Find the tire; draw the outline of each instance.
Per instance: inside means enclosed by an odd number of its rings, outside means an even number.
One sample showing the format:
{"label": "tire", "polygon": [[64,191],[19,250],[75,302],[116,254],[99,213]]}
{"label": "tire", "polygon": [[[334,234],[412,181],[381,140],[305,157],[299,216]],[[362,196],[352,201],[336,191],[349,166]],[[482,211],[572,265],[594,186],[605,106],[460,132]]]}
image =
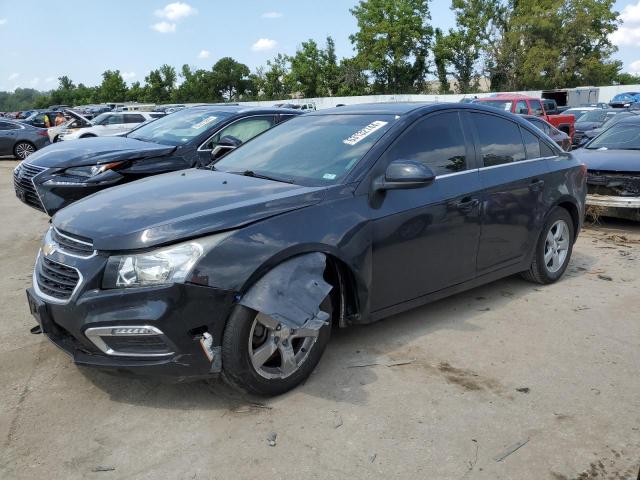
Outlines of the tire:
{"label": "tire", "polygon": [[59,136],[58,134],[57,136],[55,136],[52,143],[56,143],[60,141]]}
{"label": "tire", "polygon": [[562,277],[570,261],[575,235],[573,220],[568,211],[561,207],[555,207],[548,216],[537,243],[530,269],[521,274],[525,279],[540,284],[552,284]]}
{"label": "tire", "polygon": [[79,137],[80,139],[89,138],[93,138],[97,136],[93,134],[86,134]]}
{"label": "tire", "polygon": [[36,151],[36,147],[32,143],[24,141],[19,141],[14,147],[14,156],[20,160],[23,160]]}
{"label": "tire", "polygon": [[[247,393],[265,396],[273,396],[282,394],[294,388],[303,382],[312,372],[318,363],[329,341],[334,313],[339,311],[336,304],[337,295],[331,292],[321,304],[321,310],[329,313],[330,317],[328,324],[321,327],[314,342],[293,372],[283,377],[266,378],[267,373],[254,367],[250,350],[254,348],[252,344],[255,338],[255,326],[260,324],[260,319],[269,319],[269,323],[276,321],[257,312],[241,305],[235,307],[227,322],[222,341],[222,351],[223,379],[234,388]],[[273,365],[282,364],[281,350],[278,346],[270,358]],[[297,356],[301,354],[304,342],[294,346],[295,339],[290,344]],[[265,346],[270,337],[263,344],[257,346],[254,354],[261,346]],[[277,371],[278,367],[263,367]]]}

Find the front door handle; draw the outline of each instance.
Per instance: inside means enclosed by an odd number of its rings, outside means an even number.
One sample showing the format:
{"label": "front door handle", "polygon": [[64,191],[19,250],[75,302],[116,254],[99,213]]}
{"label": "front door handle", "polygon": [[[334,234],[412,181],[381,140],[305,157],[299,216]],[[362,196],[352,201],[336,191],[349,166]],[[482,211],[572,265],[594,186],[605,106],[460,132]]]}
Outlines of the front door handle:
{"label": "front door handle", "polygon": [[540,191],[544,185],[544,180],[536,179],[530,183],[529,188],[530,191]]}
{"label": "front door handle", "polygon": [[469,213],[479,205],[479,199],[471,197],[465,197],[459,201],[455,203],[456,208],[461,211],[465,213]]}

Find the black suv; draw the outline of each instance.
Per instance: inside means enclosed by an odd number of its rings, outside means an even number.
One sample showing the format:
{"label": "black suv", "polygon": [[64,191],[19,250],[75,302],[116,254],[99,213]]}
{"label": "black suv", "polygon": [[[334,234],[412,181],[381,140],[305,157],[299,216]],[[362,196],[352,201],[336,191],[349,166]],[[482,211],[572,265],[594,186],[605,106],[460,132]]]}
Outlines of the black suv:
{"label": "black suv", "polygon": [[17,196],[30,206],[51,215],[74,201],[106,188],[160,173],[207,165],[238,146],[275,125],[302,113],[296,110],[231,106],[199,106],[183,110],[143,125],[122,136],[99,137],[56,143],[43,151],[38,151],[17,167],[14,173],[14,183]]}
{"label": "black suv", "polygon": [[308,113],[273,128],[216,162],[212,167],[165,174],[101,192],[65,208],[54,217],[39,254],[28,298],[32,311],[50,340],[71,354],[77,364],[123,371],[183,377],[207,377],[222,373],[230,383],[246,391],[268,395],[282,393],[303,381],[315,368],[329,340],[332,327],[367,323],[518,272],[537,283],[552,283],[564,275],[584,216],[586,168],[530,123],[511,114],[477,104],[374,104],[343,107]]}

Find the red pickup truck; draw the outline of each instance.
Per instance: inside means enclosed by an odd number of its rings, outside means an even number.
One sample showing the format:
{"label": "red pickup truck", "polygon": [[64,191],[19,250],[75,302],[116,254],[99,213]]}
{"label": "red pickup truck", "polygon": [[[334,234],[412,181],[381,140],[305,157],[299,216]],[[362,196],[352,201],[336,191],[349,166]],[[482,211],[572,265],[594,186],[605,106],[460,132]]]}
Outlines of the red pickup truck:
{"label": "red pickup truck", "polygon": [[575,116],[562,114],[554,115],[549,115],[545,112],[543,104],[540,99],[517,94],[498,94],[498,95],[474,100],[474,103],[480,103],[497,108],[504,111],[509,111],[515,114],[522,114],[533,115],[541,117],[560,130],[566,133],[573,139],[574,132]]}

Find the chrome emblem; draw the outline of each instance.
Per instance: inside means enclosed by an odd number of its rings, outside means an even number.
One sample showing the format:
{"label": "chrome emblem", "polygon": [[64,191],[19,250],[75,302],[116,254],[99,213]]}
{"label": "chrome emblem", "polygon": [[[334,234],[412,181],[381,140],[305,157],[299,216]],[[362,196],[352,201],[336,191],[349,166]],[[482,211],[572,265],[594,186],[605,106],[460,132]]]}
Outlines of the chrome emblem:
{"label": "chrome emblem", "polygon": [[58,245],[54,242],[45,242],[41,249],[44,255],[48,256],[54,253],[57,249]]}

